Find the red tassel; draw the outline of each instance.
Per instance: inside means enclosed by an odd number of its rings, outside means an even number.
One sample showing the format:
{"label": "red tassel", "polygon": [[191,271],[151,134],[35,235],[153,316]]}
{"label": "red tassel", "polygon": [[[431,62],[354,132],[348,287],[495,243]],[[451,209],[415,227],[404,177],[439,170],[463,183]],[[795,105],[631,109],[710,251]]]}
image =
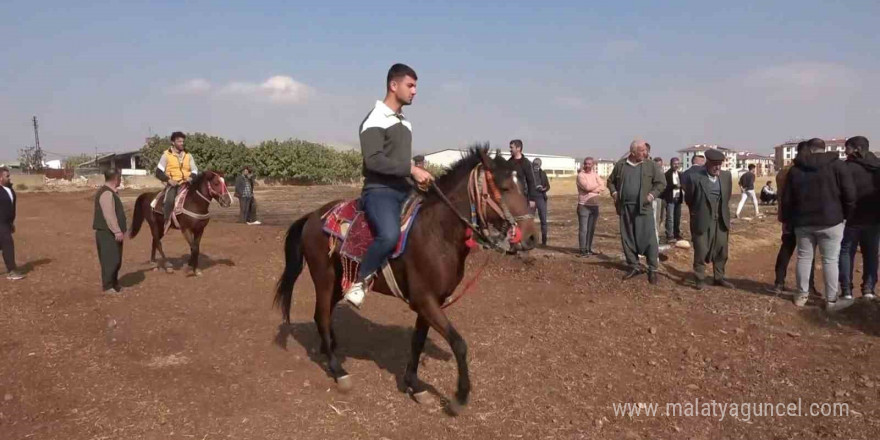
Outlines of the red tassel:
{"label": "red tassel", "polygon": [[473,232],[470,228],[466,229],[466,237],[465,244],[469,249],[473,249],[477,247],[478,245],[474,239],[473,236]]}

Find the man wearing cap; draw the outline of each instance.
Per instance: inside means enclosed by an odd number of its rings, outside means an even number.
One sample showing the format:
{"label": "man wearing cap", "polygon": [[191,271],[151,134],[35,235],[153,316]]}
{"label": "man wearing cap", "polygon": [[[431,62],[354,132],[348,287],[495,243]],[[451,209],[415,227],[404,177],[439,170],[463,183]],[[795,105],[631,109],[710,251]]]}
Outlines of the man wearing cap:
{"label": "man wearing cap", "polygon": [[423,155],[417,155],[413,157],[413,165],[416,167],[423,169],[425,168],[425,159]]}
{"label": "man wearing cap", "polygon": [[732,187],[732,178],[730,172],[720,170],[725,158],[724,154],[714,149],[705,152],[707,162],[704,169],[695,172],[689,176],[685,200],[690,212],[690,225],[694,254],[695,289],[701,290],[704,286],[706,265],[711,262],[713,266],[714,284],[721,287],[734,288],[732,284],[725,280],[725,268],[728,257],[728,240],[730,224],[730,215],[729,204]]}

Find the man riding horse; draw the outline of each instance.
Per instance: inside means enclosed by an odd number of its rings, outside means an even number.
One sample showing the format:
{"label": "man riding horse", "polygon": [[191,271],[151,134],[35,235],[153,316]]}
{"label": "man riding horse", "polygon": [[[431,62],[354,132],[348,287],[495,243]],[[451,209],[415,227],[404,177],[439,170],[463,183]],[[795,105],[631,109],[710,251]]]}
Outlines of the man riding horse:
{"label": "man riding horse", "polygon": [[401,113],[402,106],[411,104],[416,93],[417,75],[413,69],[403,64],[394,64],[386,76],[386,96],[383,101],[378,101],[360,126],[360,141],[363,159],[364,184],[361,197],[362,207],[368,221],[375,234],[374,240],[368,248],[358,271],[357,278],[345,292],[344,299],[358,309],[363,301],[365,293],[365,281],[375,273],[394,250],[399,240],[401,224],[400,217],[402,206],[409,196],[411,187],[407,179],[410,175],[418,185],[426,185],[433,180],[433,176],[423,169],[411,164],[412,146],[412,125]]}
{"label": "man riding horse", "polygon": [[173,213],[175,201],[182,183],[191,184],[192,180],[198,173],[198,169],[192,155],[184,149],[185,134],[177,130],[171,134],[172,147],[164,152],[158,163],[155,175],[158,179],[166,184],[163,206],[163,211],[165,222],[165,231],[169,227]]}

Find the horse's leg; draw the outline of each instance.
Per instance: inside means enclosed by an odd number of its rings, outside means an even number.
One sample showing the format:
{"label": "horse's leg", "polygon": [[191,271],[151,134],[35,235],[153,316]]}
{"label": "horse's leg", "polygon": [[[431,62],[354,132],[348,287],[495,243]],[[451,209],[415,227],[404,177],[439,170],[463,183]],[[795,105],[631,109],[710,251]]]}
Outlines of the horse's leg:
{"label": "horse's leg", "polygon": [[193,231],[192,236],[192,241],[190,244],[191,254],[189,263],[192,271],[196,276],[202,276],[202,271],[198,267],[198,262],[200,251],[200,241],[204,230],[202,229],[197,231]]}
{"label": "horse's leg", "polygon": [[467,404],[471,387],[467,361],[467,346],[465,341],[453,326],[444,313],[437,302],[432,298],[424,302],[423,306],[417,310],[418,315],[424,318],[430,325],[437,332],[449,343],[457,362],[458,372],[459,376],[455,402],[450,401],[449,410],[454,414],[459,414]]}
{"label": "horse's leg", "polygon": [[313,273],[320,271],[325,273],[315,278],[316,298],[316,305],[314,318],[321,340],[321,350],[328,358],[328,369],[342,391],[347,391],[351,389],[352,383],[349,375],[342,365],[335,353],[336,339],[332,326],[332,315],[335,304],[341,296],[341,292],[335,292],[342,289],[333,287],[336,283],[336,274],[332,267],[322,268],[313,271],[311,264],[309,267],[313,277],[319,274]]}
{"label": "horse's leg", "polygon": [[168,273],[173,273],[173,268],[167,265],[167,258],[161,241],[164,235],[164,222],[159,220],[154,214],[153,220],[150,224],[153,241],[154,251],[158,251],[161,257],[156,267],[159,269],[164,269]]}
{"label": "horse's leg", "polygon": [[425,345],[428,332],[430,328],[429,322],[420,315],[417,318],[411,342],[411,358],[404,374],[404,383],[415,400],[420,403],[429,403],[431,399],[424,385],[418,378],[418,370],[420,357]]}
{"label": "horse's leg", "polygon": [[181,223],[181,231],[183,236],[189,247],[190,251],[190,255],[189,261],[187,264],[189,267],[188,271],[191,272],[193,271],[192,262],[192,256],[194,244],[194,240],[195,240],[193,231],[185,227]]}

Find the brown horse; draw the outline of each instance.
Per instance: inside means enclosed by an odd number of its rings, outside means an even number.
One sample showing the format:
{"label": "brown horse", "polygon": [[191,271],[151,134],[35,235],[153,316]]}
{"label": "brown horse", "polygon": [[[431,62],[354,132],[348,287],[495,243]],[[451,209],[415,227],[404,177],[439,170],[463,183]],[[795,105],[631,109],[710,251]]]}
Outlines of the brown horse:
{"label": "brown horse", "polygon": [[[498,155],[493,160],[489,157],[487,148],[472,148],[468,154],[437,180],[434,190],[428,193],[410,233],[404,253],[390,263],[398,285],[410,307],[417,315],[411,343],[412,353],[403,380],[415,399],[420,402],[427,400],[427,387],[418,378],[417,371],[429,328],[433,328],[450,344],[459,369],[456,402],[450,402],[449,409],[455,414],[467,403],[470,390],[466,343],[443,312],[442,307],[462,280],[465,270],[465,260],[471,251],[465,240],[473,234],[484,246],[513,252],[535,247],[536,230],[529,211],[528,202],[518,188],[512,166]],[[342,297],[342,262],[337,251],[330,253],[329,237],[323,230],[322,216],[338,202],[331,202],[294,222],[288,230],[285,245],[285,268],[276,288],[275,302],[281,309],[284,323],[289,325],[291,303],[294,283],[302,271],[304,257],[315,285],[316,299],[314,318],[320,335],[322,352],[328,356],[328,370],[342,391],[350,389],[351,380],[334,353],[337,341],[331,325],[333,309]],[[387,295],[392,294],[381,271],[375,278],[372,290]]]}
{"label": "brown horse", "polygon": [[[201,271],[198,267],[199,246],[202,235],[210,219],[209,212],[210,201],[216,199],[222,207],[229,207],[231,203],[231,197],[228,191],[222,174],[211,171],[206,171],[195,176],[183,203],[184,212],[177,217],[183,235],[190,247],[191,252],[189,260],[190,270],[197,276],[201,276]],[[172,273],[173,269],[164,265],[167,258],[162,247],[161,240],[165,233],[164,227],[165,223],[163,213],[154,211],[150,205],[158,192],[143,193],[136,199],[132,221],[131,238],[136,237],[145,219],[149,225],[152,235],[152,244],[150,258],[151,263],[157,262],[155,256],[158,249],[162,259],[156,264],[156,269],[165,268],[166,272]]]}

